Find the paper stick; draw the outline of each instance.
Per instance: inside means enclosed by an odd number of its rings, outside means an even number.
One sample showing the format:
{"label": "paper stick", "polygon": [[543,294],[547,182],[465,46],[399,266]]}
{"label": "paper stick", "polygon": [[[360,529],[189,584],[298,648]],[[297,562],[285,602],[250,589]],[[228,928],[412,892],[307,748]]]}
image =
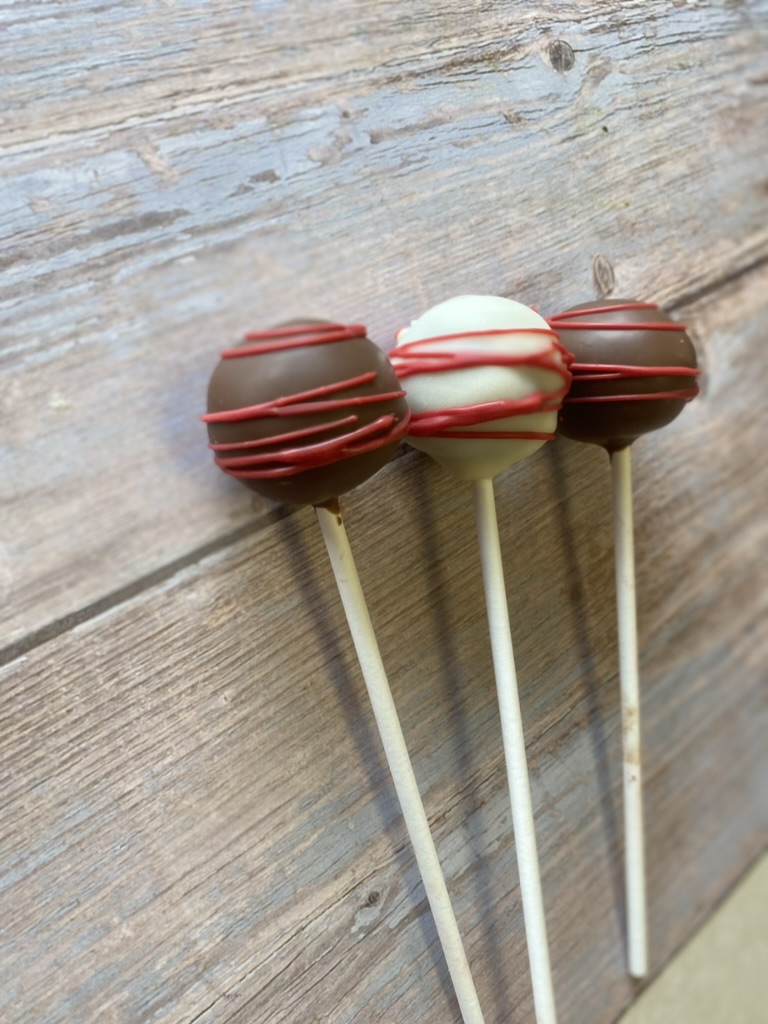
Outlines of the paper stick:
{"label": "paper stick", "polygon": [[475,511],[498,697],[522,900],[537,1024],[556,1024],[556,1014],[527,764],[502,563],[492,479],[474,481]]}
{"label": "paper stick", "polygon": [[621,704],[623,747],[623,780],[627,933],[629,974],[642,979],[648,972],[647,922],[641,763],[640,711],[633,536],[633,512],[630,447],[611,453],[614,524],[615,569],[619,638]]}

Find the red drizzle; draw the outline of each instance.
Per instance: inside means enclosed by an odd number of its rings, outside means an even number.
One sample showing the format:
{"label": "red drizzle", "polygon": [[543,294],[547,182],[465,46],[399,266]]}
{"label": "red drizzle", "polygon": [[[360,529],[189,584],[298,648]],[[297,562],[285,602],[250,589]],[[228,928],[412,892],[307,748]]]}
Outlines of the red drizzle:
{"label": "red drizzle", "polygon": [[[225,472],[239,479],[271,479],[290,476],[372,451],[397,441],[405,435],[410,422],[410,410],[401,418],[391,413],[384,413],[368,424],[357,426],[360,417],[353,410],[358,407],[391,401],[406,396],[403,390],[366,395],[348,395],[343,393],[376,380],[377,372],[372,370],[360,375],[255,405],[205,414],[201,419],[207,423],[238,423],[268,419],[291,418],[338,412],[340,416],[325,422],[246,441],[209,443],[209,448],[218,454],[214,461]],[[246,339],[259,344],[223,351],[222,359],[262,355],[305,346],[348,340],[366,336],[366,327],[359,325],[322,324],[284,328],[247,334]],[[322,437],[342,428],[350,428],[338,436]]]}
{"label": "red drizzle", "polygon": [[220,356],[226,359],[271,353],[288,349],[352,339],[366,336],[367,330],[364,325],[316,324],[284,327],[265,332],[247,332],[244,340],[258,342],[251,346],[245,345],[223,351]]}
{"label": "red drizzle", "polygon": [[641,329],[675,331],[685,332],[685,326],[671,321],[646,322],[642,321],[590,321],[578,319],[581,317],[605,313],[611,313],[638,310],[648,310],[661,312],[655,304],[635,302],[609,306],[597,306],[583,309],[567,311],[548,318],[548,322],[555,327],[557,331],[572,329],[577,330],[634,330]]}
{"label": "red drizzle", "polygon": [[[559,343],[557,333],[552,328],[509,328],[436,336],[400,345],[389,354],[399,379],[404,380],[411,376],[484,367],[512,367],[539,368],[557,373],[563,380],[562,386],[553,392],[538,392],[521,399],[508,399],[413,414],[408,432],[412,436],[466,439],[535,440],[552,440],[555,434],[547,432],[461,429],[512,417],[555,411],[559,408],[571,382],[571,374],[568,368],[573,356]],[[508,335],[512,334],[541,334],[550,338],[553,344],[546,351],[525,354],[486,350],[457,352],[453,351],[425,350],[435,342]]]}
{"label": "red drizzle", "polygon": [[[592,320],[579,318],[593,316],[597,314],[641,310],[661,312],[655,304],[637,302],[567,311],[549,318],[548,322],[559,332],[570,330],[605,331],[628,330],[672,331],[685,332],[685,325],[668,320],[650,321]],[[653,377],[697,377],[701,373],[697,368],[680,366],[656,366],[586,363],[574,362],[571,366],[574,384],[584,382],[634,380]],[[688,387],[654,392],[581,396],[568,395],[563,401],[568,404],[646,400],[674,400],[689,401],[699,394],[698,384],[694,383]]]}

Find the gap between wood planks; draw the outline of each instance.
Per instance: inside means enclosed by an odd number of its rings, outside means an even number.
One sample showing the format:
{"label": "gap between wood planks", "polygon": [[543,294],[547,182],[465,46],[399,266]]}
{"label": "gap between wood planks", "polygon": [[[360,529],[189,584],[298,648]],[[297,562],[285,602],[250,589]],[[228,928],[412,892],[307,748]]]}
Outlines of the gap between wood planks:
{"label": "gap between wood planks", "polygon": [[77,626],[89,621],[169,579],[205,558],[290,515],[292,510],[287,506],[277,506],[267,512],[264,519],[260,518],[195,549],[159,568],[111,592],[73,612],[56,619],[0,650],[0,668],[25,655],[39,646],[53,640]]}
{"label": "gap between wood planks", "polygon": [[[294,510],[291,506],[279,505],[265,513],[265,517],[243,526],[197,548],[153,571],[55,620],[0,649],[0,668],[84,623],[89,621],[171,578],[178,573],[211,555],[223,550],[293,514]],[[747,266],[727,273],[712,281],[683,292],[673,301],[665,303],[665,308],[670,312],[703,300],[768,265],[768,255],[757,259]]]}

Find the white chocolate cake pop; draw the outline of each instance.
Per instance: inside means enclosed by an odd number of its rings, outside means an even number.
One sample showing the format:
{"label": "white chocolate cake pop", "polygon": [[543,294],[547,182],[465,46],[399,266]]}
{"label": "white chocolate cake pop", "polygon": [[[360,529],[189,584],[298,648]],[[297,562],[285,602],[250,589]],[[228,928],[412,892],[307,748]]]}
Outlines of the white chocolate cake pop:
{"label": "white chocolate cake pop", "polygon": [[554,436],[558,411],[570,385],[570,355],[559,343],[557,335],[535,311],[517,302],[497,296],[460,296],[437,305],[400,332],[391,360],[407,394],[412,416],[406,439],[441,463],[454,477],[472,482],[481,561],[498,698],[537,1024],[556,1024],[556,1014],[523,729],[512,646],[493,488],[493,477],[535,451]]}
{"label": "white chocolate cake pop", "polygon": [[569,357],[553,329],[532,308],[502,297],[465,295],[439,303],[398,333],[397,347],[390,353],[397,374],[406,389],[413,416],[407,442],[430,455],[458,479],[475,480],[491,478],[536,451],[546,441],[554,438],[558,410],[570,384]]}

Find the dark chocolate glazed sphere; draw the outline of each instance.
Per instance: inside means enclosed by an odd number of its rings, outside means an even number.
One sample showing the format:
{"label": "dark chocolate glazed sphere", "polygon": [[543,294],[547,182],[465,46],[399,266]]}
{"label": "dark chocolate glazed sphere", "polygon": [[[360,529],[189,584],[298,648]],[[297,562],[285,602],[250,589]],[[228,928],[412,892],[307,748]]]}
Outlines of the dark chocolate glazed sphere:
{"label": "dark chocolate glazed sphere", "polygon": [[683,326],[670,321],[656,305],[618,299],[581,304],[548,319],[564,346],[575,358],[570,369],[574,379],[558,416],[558,433],[575,440],[597,444],[612,452],[626,447],[643,434],[664,426],[676,418],[687,403],[698,393],[695,349]]}
{"label": "dark chocolate glazed sphere", "polygon": [[210,381],[206,416],[210,444],[220,468],[263,496],[278,502],[321,505],[352,489],[383,467],[392,457],[407,428],[410,414],[403,392],[386,355],[367,338],[365,326],[346,326],[315,320],[299,320],[259,333],[248,334],[241,346],[225,351]]}

